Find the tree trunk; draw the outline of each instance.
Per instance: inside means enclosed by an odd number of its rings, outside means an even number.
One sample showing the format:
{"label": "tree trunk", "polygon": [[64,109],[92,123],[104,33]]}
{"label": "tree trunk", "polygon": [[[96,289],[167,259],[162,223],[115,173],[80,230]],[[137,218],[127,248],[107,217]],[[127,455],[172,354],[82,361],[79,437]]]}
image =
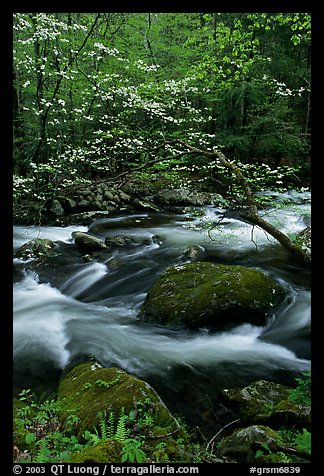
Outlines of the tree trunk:
{"label": "tree trunk", "polygon": [[[41,117],[41,131],[39,140],[35,151],[33,155],[33,161],[37,161],[39,155],[44,142],[46,138],[46,127],[48,115],[52,105],[58,93],[64,76],[61,74],[57,80],[53,93],[48,105],[45,109]],[[66,73],[72,65],[77,59],[80,53],[83,49],[87,42],[89,38],[92,34],[97,24],[100,17],[101,13],[97,13],[93,23],[90,28],[78,50],[76,51],[62,70],[61,69],[61,73]]]}

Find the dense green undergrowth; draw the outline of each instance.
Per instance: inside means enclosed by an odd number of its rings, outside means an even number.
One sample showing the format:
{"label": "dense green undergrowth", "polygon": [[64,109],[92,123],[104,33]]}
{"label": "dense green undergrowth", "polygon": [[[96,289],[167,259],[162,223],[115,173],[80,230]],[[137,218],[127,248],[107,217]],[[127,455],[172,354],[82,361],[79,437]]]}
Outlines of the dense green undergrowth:
{"label": "dense green undergrowth", "polygon": [[[217,455],[222,439],[216,445],[200,440],[192,429],[173,436],[172,447],[167,439],[150,440],[150,431],[155,425],[153,416],[144,409],[145,405],[138,404],[136,411],[132,410],[126,414],[123,408],[117,415],[113,410],[99,413],[99,424],[91,431],[86,431],[78,438],[79,418],[72,412],[63,425],[60,420],[61,405],[55,396],[37,397],[30,388],[22,391],[14,402],[14,463],[34,463],[79,462],[83,451],[90,450],[90,455],[108,445],[113,453],[113,462],[134,462],[139,463],[150,462],[223,462]],[[293,462],[292,457],[295,453],[311,458],[311,433],[305,428],[299,430],[287,425],[277,430],[275,445],[262,444],[255,454],[255,458],[261,462],[275,462],[286,463]],[[298,404],[310,406],[311,402],[311,373],[305,373],[302,378],[296,379],[297,387],[290,389],[288,399]],[[181,461],[171,458],[177,446],[177,455],[182,454]],[[180,418],[182,429],[186,426]],[[103,385],[102,381],[98,381],[98,385]],[[271,412],[270,406],[266,411]]]}

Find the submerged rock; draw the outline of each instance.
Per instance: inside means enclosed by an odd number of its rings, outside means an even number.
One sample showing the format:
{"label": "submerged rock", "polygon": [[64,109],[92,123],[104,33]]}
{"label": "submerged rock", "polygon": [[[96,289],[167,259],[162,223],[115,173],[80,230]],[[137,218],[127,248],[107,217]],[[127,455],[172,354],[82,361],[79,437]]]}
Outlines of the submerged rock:
{"label": "submerged rock", "polygon": [[130,237],[122,235],[117,235],[115,236],[106,237],[105,239],[105,243],[107,247],[120,247],[122,248],[127,246],[130,244],[134,243],[134,240]]}
{"label": "submerged rock", "polygon": [[275,282],[272,278],[257,270],[242,266],[231,266],[202,262],[172,266],[167,269],[149,291],[138,316],[143,320],[150,321],[173,328],[184,326],[192,328],[197,328],[202,326],[223,327],[244,322],[249,322],[259,326],[264,324],[267,314],[275,305],[279,303],[284,294],[282,287]]}

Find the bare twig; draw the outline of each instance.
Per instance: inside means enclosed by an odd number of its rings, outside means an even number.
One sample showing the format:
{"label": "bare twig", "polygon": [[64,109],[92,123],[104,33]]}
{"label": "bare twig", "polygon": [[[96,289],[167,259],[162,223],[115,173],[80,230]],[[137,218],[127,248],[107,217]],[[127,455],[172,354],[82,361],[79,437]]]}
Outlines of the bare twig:
{"label": "bare twig", "polygon": [[[229,423],[220,429],[212,438],[208,443],[206,447],[206,449],[207,451],[209,447],[213,442],[219,435],[223,430],[235,423],[241,420],[239,419],[237,419]],[[213,451],[213,445],[212,447],[212,453]]]}

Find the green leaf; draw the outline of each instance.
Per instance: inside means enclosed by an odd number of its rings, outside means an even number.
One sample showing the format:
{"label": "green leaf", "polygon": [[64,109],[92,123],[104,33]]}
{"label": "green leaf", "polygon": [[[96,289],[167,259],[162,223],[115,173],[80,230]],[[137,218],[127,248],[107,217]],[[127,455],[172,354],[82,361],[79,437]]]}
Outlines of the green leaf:
{"label": "green leaf", "polygon": [[36,437],[35,433],[30,433],[32,432],[28,433],[27,433],[25,437],[25,440],[27,444],[30,444],[36,441]]}
{"label": "green leaf", "polygon": [[309,453],[311,452],[311,433],[307,430],[304,428],[302,432],[298,434],[294,441],[294,444],[300,448],[300,449]]}

